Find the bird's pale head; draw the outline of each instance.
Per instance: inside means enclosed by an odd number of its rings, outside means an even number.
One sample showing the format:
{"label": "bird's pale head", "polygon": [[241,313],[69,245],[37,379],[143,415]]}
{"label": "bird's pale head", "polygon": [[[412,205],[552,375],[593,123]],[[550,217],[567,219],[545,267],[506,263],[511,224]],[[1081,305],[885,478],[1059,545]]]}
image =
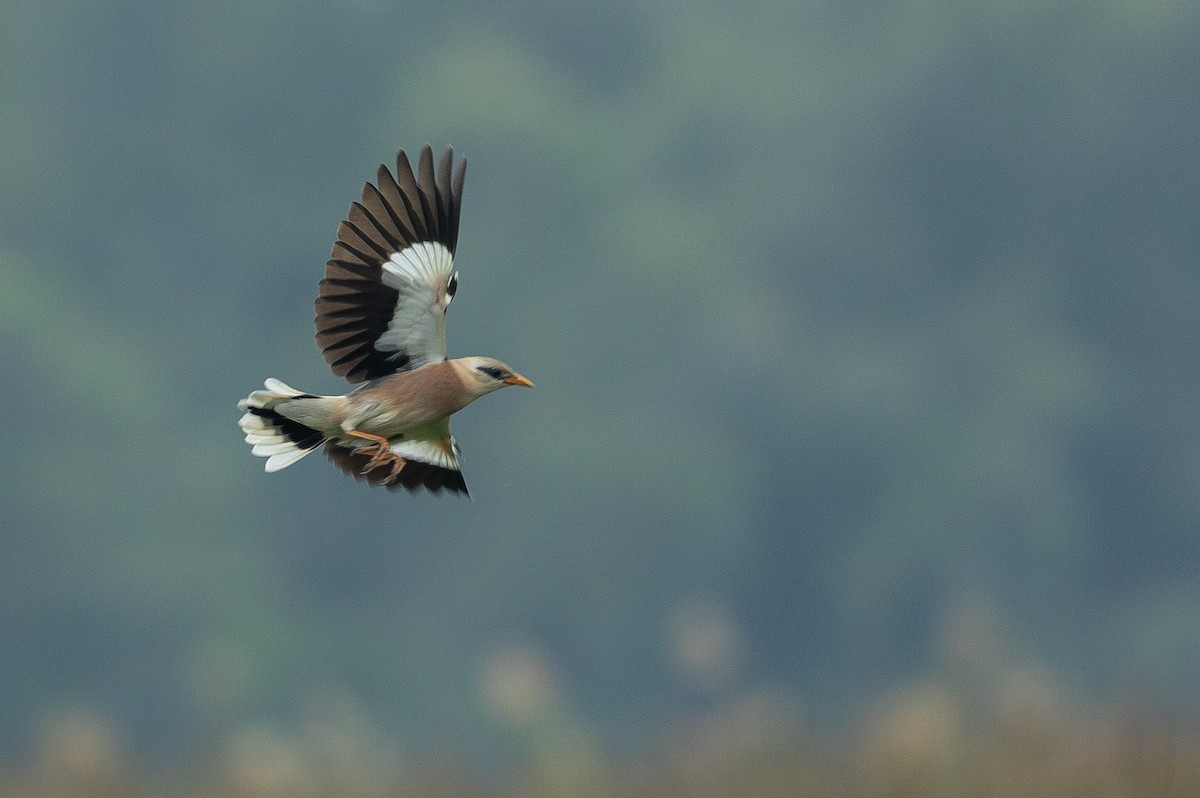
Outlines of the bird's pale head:
{"label": "bird's pale head", "polygon": [[525,377],[517,373],[505,363],[494,358],[475,356],[458,359],[468,389],[478,397],[504,387],[515,385],[529,387],[533,387],[533,383]]}

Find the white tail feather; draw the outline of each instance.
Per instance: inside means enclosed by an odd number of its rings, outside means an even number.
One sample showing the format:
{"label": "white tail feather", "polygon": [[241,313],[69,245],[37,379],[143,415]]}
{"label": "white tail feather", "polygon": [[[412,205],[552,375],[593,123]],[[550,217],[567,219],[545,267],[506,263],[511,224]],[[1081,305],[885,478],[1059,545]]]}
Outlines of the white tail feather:
{"label": "white tail feather", "polygon": [[281,470],[301,459],[319,447],[314,447],[307,449],[300,449],[293,446],[293,450],[273,454],[269,456],[265,464],[265,472],[272,473]]}
{"label": "white tail feather", "polygon": [[251,453],[256,456],[266,457],[265,471],[269,473],[281,470],[301,459],[321,446],[323,439],[314,430],[311,444],[307,438],[303,447],[293,439],[297,429],[303,434],[309,428],[284,416],[276,411],[265,415],[249,411],[273,411],[278,402],[306,395],[274,378],[268,378],[264,384],[265,390],[256,390],[238,403],[238,408],[247,411],[239,420],[239,426],[245,434],[245,441],[252,446]]}

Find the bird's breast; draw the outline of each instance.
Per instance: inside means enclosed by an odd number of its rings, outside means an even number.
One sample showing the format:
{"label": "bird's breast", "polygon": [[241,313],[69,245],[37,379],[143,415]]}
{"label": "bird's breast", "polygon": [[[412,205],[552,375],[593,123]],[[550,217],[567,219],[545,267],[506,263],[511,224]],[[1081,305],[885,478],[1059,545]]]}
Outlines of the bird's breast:
{"label": "bird's breast", "polygon": [[410,430],[439,422],[466,405],[469,401],[457,376],[441,362],[409,372],[402,372],[381,378],[350,395],[352,408],[351,417],[359,430],[391,438]]}

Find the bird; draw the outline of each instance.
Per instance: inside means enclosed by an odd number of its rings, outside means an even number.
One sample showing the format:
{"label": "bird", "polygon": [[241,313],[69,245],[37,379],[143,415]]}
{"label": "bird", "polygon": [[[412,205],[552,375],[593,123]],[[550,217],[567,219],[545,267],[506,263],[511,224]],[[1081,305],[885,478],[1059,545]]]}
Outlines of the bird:
{"label": "bird", "polygon": [[394,174],[382,163],[340,224],[315,302],[316,342],[332,372],[358,387],[343,395],[318,395],[297,390],[273,377],[237,404],[244,413],[238,422],[253,455],[266,458],[265,472],[279,472],[321,447],[339,469],[369,485],[469,495],[459,464],[460,450],[450,430],[450,416],[486,394],[510,386],[533,387],[532,382],[498,359],[481,356],[446,358],[445,314],[460,285],[454,264],[467,159],[454,163],[453,147],[445,148],[435,169],[432,148],[427,144],[420,152],[415,172],[403,148],[397,154]]}

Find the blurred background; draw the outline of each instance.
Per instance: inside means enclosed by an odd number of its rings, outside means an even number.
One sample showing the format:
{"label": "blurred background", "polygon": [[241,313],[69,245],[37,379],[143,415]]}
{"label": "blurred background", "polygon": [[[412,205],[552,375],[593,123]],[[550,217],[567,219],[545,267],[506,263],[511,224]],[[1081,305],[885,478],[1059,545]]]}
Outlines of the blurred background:
{"label": "blurred background", "polygon": [[[0,333],[6,426],[0,484],[0,795],[363,796],[942,794],[1196,794],[1200,789],[1200,267],[1200,14],[1178,0],[1089,2],[511,2],[17,2],[0,9]],[[450,355],[498,355],[538,385],[489,397],[455,417],[471,500],[370,490],[315,456],[270,476],[241,440],[235,403],[271,375],[311,392],[342,393],[313,344],[312,301],[339,221],[377,165],[426,144],[452,144],[470,159],[458,260],[463,282],[447,328]]]}

